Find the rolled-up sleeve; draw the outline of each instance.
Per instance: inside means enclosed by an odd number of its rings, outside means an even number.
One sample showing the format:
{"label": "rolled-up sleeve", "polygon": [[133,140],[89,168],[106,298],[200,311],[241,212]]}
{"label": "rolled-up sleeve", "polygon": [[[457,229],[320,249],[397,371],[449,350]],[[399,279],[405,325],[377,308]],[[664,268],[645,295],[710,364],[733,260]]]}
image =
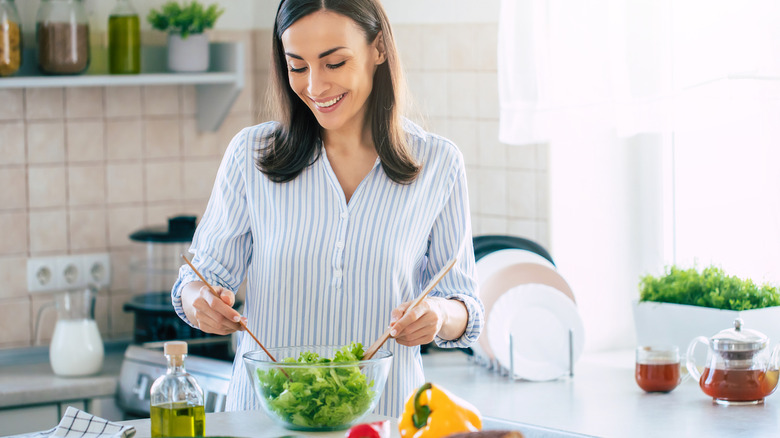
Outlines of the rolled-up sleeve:
{"label": "rolled-up sleeve", "polygon": [[[210,284],[220,286],[236,292],[244,278],[248,264],[251,258],[252,240],[246,195],[245,167],[247,163],[247,151],[249,138],[246,129],[238,133],[231,141],[223,157],[206,210],[196,230],[190,250],[193,255],[192,263]],[[183,311],[181,296],[183,288],[190,282],[200,280],[189,266],[185,264],[179,269],[179,277],[171,289],[172,302],[178,316],[188,324],[194,326],[188,319]]]}
{"label": "rolled-up sleeve", "polygon": [[462,301],[468,312],[468,320],[466,328],[462,336],[454,340],[446,340],[436,336],[434,340],[437,346],[444,348],[465,348],[473,344],[481,334],[484,323],[484,307],[479,295],[473,247],[467,182],[462,157],[458,151],[455,157],[449,183],[452,189],[432,229],[428,263],[423,278],[425,284],[457,254],[457,262],[449,272],[429,295]]}

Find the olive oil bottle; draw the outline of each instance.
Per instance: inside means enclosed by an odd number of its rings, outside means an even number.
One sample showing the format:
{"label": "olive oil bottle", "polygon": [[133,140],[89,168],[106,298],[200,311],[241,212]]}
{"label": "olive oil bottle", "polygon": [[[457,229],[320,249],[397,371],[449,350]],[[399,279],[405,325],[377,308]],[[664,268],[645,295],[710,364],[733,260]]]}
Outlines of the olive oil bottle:
{"label": "olive oil bottle", "polygon": [[109,73],[114,74],[139,74],[141,69],[141,59],[140,50],[141,46],[140,35],[140,18],[128,0],[117,0],[117,4],[110,14],[108,23],[109,57]]}
{"label": "olive oil bottle", "polygon": [[205,413],[204,406],[192,406],[185,402],[175,402],[162,404],[151,407],[152,437],[184,437],[203,436],[204,432],[205,418]]}
{"label": "olive oil bottle", "polygon": [[151,387],[151,437],[192,437],[205,436],[205,413],[203,392],[193,376],[187,373],[184,364],[184,359],[187,354],[187,343],[182,341],[172,341],[164,343],[164,353],[168,361],[168,366],[166,374],[158,378]]}

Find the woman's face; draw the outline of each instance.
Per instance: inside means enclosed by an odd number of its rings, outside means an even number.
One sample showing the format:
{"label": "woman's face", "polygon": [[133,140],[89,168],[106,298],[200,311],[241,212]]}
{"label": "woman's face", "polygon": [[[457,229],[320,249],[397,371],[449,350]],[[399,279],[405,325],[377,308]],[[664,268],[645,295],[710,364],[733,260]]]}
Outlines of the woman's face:
{"label": "woman's face", "polygon": [[365,118],[367,100],[372,90],[374,71],[385,59],[383,52],[379,47],[381,38],[377,37],[373,43],[367,43],[365,35],[355,22],[346,16],[327,11],[318,11],[300,19],[285,30],[281,39],[287,62],[289,83],[292,89],[312,111],[320,124],[325,130],[356,129],[362,130]]}

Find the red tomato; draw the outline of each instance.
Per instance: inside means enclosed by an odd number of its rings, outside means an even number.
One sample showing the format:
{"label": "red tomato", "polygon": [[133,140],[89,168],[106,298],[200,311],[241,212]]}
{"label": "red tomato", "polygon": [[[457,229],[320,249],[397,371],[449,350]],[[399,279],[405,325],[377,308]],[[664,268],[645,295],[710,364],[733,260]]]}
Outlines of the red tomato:
{"label": "red tomato", "polygon": [[359,424],[354,426],[347,431],[345,438],[389,438],[390,434],[390,424],[389,420]]}

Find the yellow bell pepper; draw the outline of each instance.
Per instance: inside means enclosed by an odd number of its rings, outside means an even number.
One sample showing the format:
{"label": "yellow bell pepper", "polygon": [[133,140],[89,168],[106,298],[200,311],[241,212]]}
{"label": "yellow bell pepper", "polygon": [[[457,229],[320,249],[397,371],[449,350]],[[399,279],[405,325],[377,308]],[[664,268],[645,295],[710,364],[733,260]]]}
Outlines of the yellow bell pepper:
{"label": "yellow bell pepper", "polygon": [[406,402],[404,411],[399,421],[399,430],[402,438],[441,438],[455,433],[470,432],[481,430],[482,426],[481,416],[475,407],[440,387],[425,382]]}

